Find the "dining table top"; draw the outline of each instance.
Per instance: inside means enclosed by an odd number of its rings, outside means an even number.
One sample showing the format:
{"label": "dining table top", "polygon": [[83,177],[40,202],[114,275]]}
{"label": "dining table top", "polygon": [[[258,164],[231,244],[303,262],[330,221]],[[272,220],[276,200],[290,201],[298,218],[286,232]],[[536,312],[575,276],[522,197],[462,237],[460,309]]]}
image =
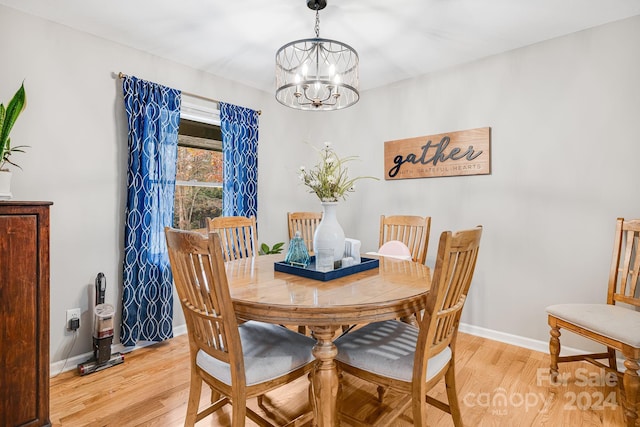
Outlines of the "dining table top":
{"label": "dining table top", "polygon": [[426,265],[387,257],[379,257],[379,267],[327,281],[321,281],[274,270],[274,263],[284,260],[283,254],[238,259],[226,263],[227,277],[235,311],[239,318],[285,324],[318,325],[339,325],[360,322],[370,322],[409,315],[423,309],[430,286],[430,269]]}

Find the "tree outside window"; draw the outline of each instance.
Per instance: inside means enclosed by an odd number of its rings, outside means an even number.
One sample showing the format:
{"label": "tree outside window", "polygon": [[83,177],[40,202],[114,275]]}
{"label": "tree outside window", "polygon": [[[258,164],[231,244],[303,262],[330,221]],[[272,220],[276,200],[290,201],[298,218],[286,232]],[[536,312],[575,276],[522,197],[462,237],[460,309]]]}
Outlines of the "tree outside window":
{"label": "tree outside window", "polygon": [[223,161],[221,147],[221,138],[219,126],[185,120],[181,120],[179,133],[176,184],[174,206],[174,227],[187,230],[206,229],[206,219],[222,215],[222,181]]}

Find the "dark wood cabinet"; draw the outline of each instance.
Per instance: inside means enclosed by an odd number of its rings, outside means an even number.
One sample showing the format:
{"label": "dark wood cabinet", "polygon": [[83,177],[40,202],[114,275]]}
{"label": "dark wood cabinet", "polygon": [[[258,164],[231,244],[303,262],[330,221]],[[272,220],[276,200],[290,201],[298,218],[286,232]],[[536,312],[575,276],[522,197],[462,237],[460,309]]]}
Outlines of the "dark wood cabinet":
{"label": "dark wood cabinet", "polygon": [[52,202],[28,202],[0,201],[0,427],[22,427],[49,426],[49,225],[49,208]]}

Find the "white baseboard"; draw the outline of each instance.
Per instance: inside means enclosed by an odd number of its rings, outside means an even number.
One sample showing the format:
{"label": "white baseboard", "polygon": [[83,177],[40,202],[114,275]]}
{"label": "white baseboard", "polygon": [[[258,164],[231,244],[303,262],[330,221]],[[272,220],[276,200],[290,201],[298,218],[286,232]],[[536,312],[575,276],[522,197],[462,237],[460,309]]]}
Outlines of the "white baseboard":
{"label": "white baseboard", "polygon": [[[485,328],[464,323],[460,323],[459,329],[461,332],[528,349],[548,354],[549,349],[547,341],[536,340],[507,333]],[[50,368],[51,377],[70,370],[76,369],[77,365],[88,360],[93,356],[92,352],[74,356],[64,361],[60,361],[51,363]],[[133,347],[125,347],[118,343],[112,346],[112,352],[128,353],[137,349],[146,347],[156,342],[142,341]],[[574,355],[587,353],[587,351],[564,346],[562,348],[562,355]],[[187,333],[186,325],[182,325],[174,328],[173,332],[174,336],[182,335]],[[623,359],[618,359],[618,367],[622,372],[624,369]]]}
{"label": "white baseboard", "polygon": [[[549,352],[549,341],[544,341],[536,340],[498,331],[485,328],[464,323],[460,323],[459,327],[459,331],[473,335],[516,346],[548,354]],[[561,346],[561,356],[569,356],[590,353],[589,351],[563,346]],[[617,358],[618,371],[624,372],[624,359]]]}
{"label": "white baseboard", "polygon": [[[472,335],[517,346],[544,353],[548,353],[548,342],[541,341],[515,335],[490,329],[485,328],[464,323],[460,323],[459,331]],[[561,350],[569,355],[581,354],[581,351],[577,349],[568,348],[563,346]]]}
{"label": "white baseboard", "polygon": [[[65,360],[54,362],[50,364],[50,377],[52,378],[63,372],[77,369],[77,365],[87,361],[93,357],[93,352],[88,352],[86,353],[71,357]],[[157,342],[145,341],[139,341],[134,347],[126,347],[119,343],[112,345],[112,353],[121,353],[125,354],[135,350],[155,344]],[[186,334],[186,325],[183,325],[173,328],[173,337]]]}

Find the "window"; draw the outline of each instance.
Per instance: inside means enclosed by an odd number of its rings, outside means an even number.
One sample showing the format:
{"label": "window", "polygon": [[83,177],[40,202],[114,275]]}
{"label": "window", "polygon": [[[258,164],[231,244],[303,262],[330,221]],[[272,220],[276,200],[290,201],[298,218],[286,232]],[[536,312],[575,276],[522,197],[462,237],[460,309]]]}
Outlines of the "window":
{"label": "window", "polygon": [[189,230],[206,228],[206,219],[222,215],[222,177],[223,171],[222,138],[217,112],[187,105],[182,108],[178,139],[178,148],[175,195],[174,204],[174,227]]}

